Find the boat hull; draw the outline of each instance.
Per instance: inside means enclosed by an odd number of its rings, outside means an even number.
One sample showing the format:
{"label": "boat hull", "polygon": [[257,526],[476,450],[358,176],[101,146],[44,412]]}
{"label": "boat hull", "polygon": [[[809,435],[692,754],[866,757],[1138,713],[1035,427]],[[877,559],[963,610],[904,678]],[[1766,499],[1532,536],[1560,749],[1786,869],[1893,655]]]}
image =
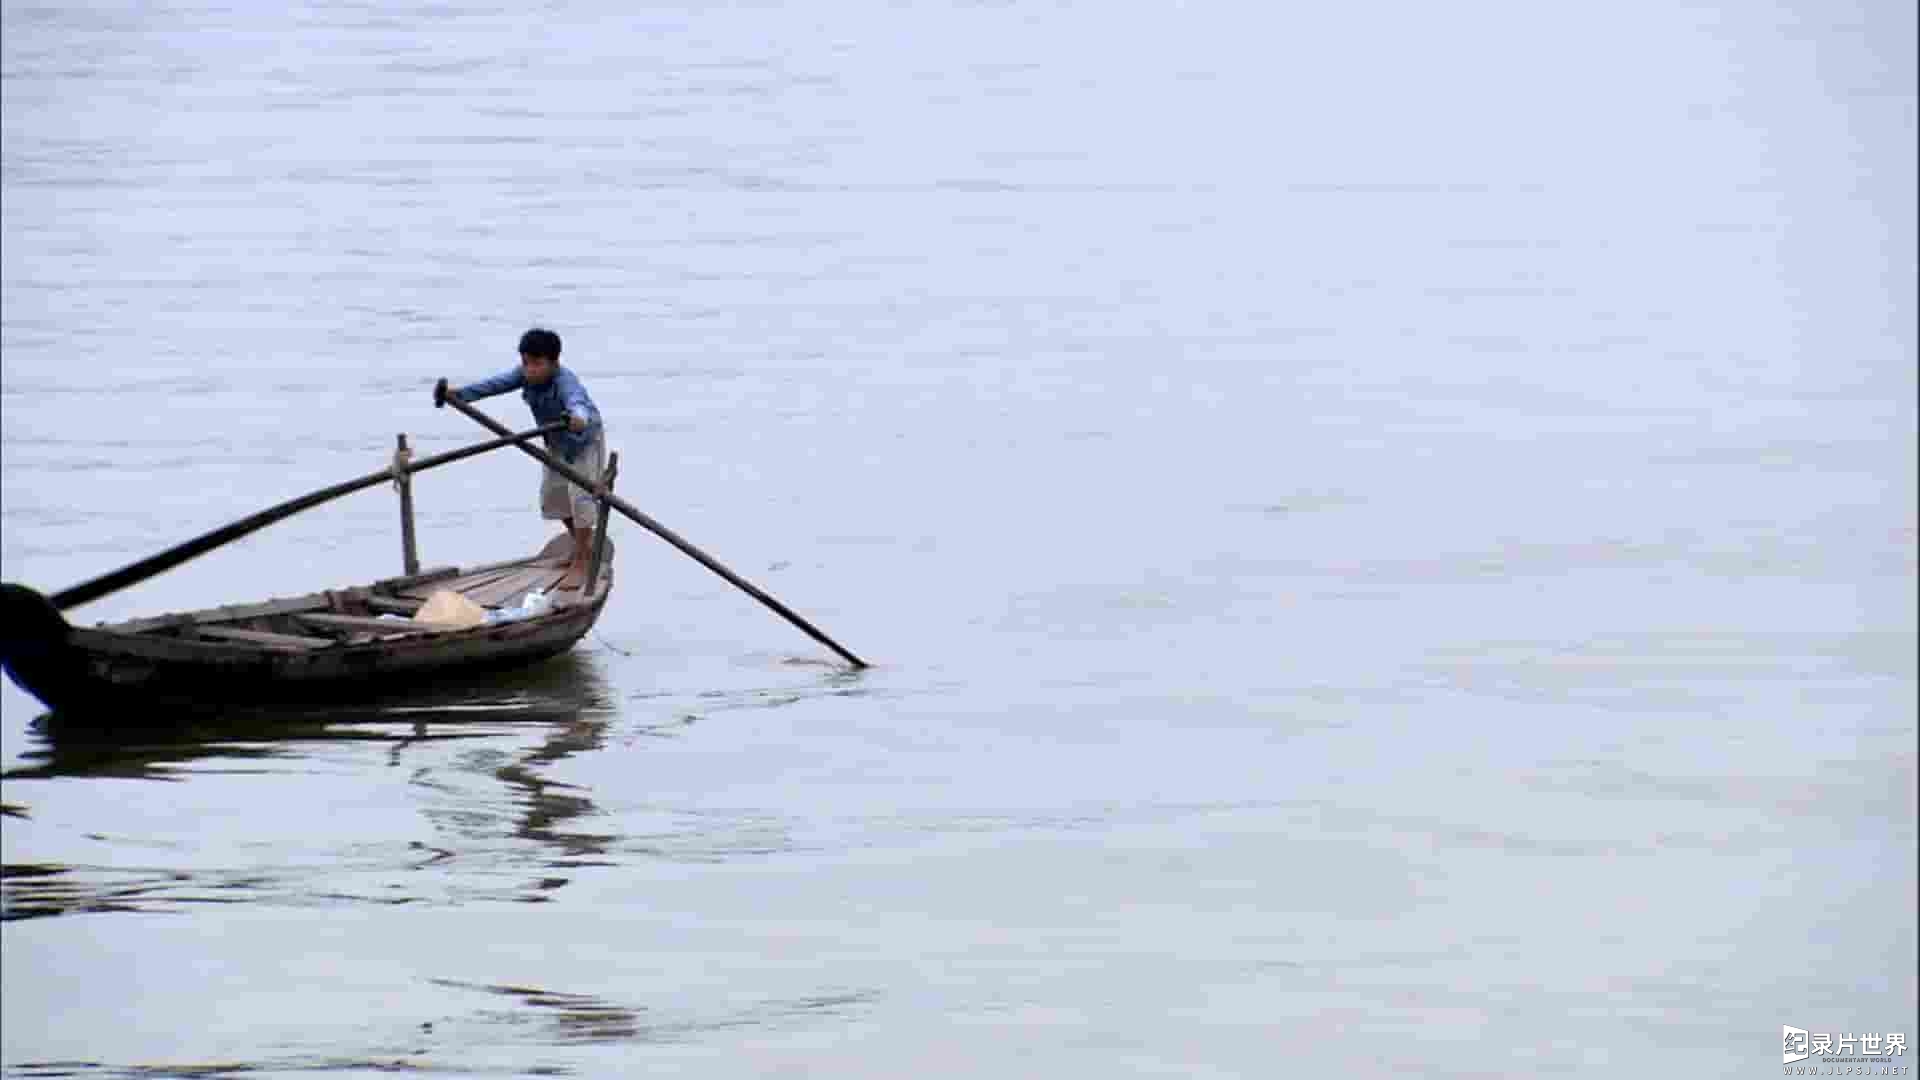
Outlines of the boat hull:
{"label": "boat hull", "polygon": [[54,710],[97,712],[104,709],[163,707],[171,709],[231,705],[343,700],[389,692],[402,684],[426,685],[473,670],[507,668],[534,663],[569,650],[591,627],[598,608],[547,618],[536,625],[510,624],[440,635],[443,639],[353,645],[306,654],[281,654],[180,642],[153,642],[85,629],[71,629],[65,646],[10,660],[6,669],[15,682]]}
{"label": "boat hull", "polygon": [[[592,594],[564,600],[543,615],[461,629],[424,632],[405,621],[394,624],[398,634],[367,633],[319,647],[292,648],[200,639],[161,628],[233,625],[230,608],[93,628],[71,626],[41,594],[11,585],[0,595],[0,622],[4,622],[4,667],[13,681],[55,711],[90,713],[218,708],[235,705],[347,701],[388,695],[399,689],[436,685],[477,670],[522,667],[566,652],[591,629],[611,594],[612,569],[609,564]],[[303,610],[323,607],[339,596],[369,590],[348,590],[256,606]],[[524,581],[544,581],[558,572],[530,560]]]}

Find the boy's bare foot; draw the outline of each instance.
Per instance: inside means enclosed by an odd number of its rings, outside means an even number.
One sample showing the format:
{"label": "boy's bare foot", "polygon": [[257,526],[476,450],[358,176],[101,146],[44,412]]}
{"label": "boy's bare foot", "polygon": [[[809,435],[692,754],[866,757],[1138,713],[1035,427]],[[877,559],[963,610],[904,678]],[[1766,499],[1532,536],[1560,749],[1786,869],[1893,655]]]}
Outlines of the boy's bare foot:
{"label": "boy's bare foot", "polygon": [[555,587],[556,590],[565,591],[578,590],[586,581],[586,568],[570,564],[565,574]]}

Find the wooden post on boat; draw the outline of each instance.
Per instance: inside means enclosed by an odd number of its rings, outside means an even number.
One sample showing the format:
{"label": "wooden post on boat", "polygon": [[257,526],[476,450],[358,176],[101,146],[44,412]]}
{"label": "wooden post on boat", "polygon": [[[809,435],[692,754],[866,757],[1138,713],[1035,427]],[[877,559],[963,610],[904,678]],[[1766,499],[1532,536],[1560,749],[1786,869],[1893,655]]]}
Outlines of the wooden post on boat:
{"label": "wooden post on boat", "polygon": [[394,455],[392,467],[395,485],[399,495],[401,516],[401,533],[403,549],[403,574],[412,575],[419,573],[410,468],[411,454],[405,433],[397,434],[397,448]]}
{"label": "wooden post on boat", "polygon": [[602,480],[601,490],[597,493],[598,518],[595,529],[587,578],[582,590],[583,595],[591,593],[597,586],[599,574],[603,564],[610,524],[611,510],[607,500],[613,491],[618,469],[619,455],[616,451],[611,453]]}

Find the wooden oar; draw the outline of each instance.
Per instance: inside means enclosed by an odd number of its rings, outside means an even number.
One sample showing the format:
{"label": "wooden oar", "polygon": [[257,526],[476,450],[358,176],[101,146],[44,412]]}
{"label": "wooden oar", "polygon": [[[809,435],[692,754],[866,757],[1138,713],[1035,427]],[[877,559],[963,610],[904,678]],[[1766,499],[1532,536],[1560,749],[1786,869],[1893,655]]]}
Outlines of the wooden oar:
{"label": "wooden oar", "polygon": [[[49,600],[56,609],[64,610],[92,601],[140,582],[300,512],[360,490],[393,480],[391,467],[290,500],[200,536],[142,560],[53,595]],[[510,445],[520,445],[566,426],[561,420],[516,434],[500,431],[502,437],[423,459],[409,466],[409,474],[424,471]]]}
{"label": "wooden oar", "polygon": [[[815,640],[831,649],[858,670],[870,666],[768,593],[742,578],[661,523],[618,496],[608,493],[600,496],[606,504],[661,538],[781,616]],[[506,428],[470,404],[453,396],[444,377],[434,387],[435,406],[450,405],[492,432],[505,433]],[[596,491],[598,486],[577,470],[551,454],[522,443],[520,449],[585,490]]]}

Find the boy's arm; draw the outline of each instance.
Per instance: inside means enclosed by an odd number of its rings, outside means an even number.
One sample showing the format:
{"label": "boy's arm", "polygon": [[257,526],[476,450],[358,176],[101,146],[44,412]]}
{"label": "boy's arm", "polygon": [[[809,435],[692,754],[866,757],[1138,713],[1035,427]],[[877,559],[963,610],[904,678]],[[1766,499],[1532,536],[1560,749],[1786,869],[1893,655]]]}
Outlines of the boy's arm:
{"label": "boy's arm", "polygon": [[577,379],[568,379],[561,386],[562,400],[569,418],[569,429],[575,432],[585,431],[597,417],[597,411],[581,385]]}
{"label": "boy's arm", "polygon": [[517,368],[510,371],[472,383],[452,392],[452,396],[462,401],[475,401],[517,389],[524,385],[525,374]]}

